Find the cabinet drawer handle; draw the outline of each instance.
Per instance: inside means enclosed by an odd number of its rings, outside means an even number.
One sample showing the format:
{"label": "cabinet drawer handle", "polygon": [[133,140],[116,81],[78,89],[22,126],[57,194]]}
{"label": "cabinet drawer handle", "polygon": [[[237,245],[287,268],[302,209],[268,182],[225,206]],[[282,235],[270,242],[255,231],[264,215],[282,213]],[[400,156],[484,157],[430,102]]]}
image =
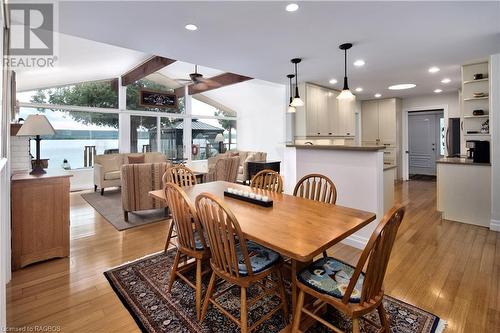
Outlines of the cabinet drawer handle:
{"label": "cabinet drawer handle", "polygon": [[331,131],[330,133],[327,134],[332,135]]}

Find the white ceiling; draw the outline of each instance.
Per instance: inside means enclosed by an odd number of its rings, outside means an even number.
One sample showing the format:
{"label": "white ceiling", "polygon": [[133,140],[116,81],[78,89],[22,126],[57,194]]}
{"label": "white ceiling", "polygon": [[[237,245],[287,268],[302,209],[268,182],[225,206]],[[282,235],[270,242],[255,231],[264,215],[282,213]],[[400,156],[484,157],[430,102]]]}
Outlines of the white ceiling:
{"label": "white ceiling", "polygon": [[[142,51],[148,54],[155,54],[279,83],[287,83],[285,75],[292,71],[291,58],[300,56],[304,59],[299,68],[299,81],[310,81],[329,86],[328,80],[334,77],[340,82],[334,87],[339,88],[343,75],[343,55],[337,46],[344,42],[353,42],[354,46],[350,55],[349,75],[351,88],[363,87],[365,91],[358,96],[364,100],[378,92],[385,96],[411,96],[428,94],[438,87],[446,92],[459,89],[460,64],[500,52],[500,2],[324,2],[302,1],[297,12],[291,13],[284,11],[287,2],[254,1],[250,2],[191,2],[151,2],[147,1],[127,2],[90,2],[68,1],[59,4],[59,25],[62,32],[105,43]],[[388,85],[398,83],[415,83],[417,88],[398,92],[387,91]],[[363,68],[354,68],[351,63],[360,57],[367,62]],[[198,25],[199,31],[186,31],[183,26],[189,22]],[[428,74],[427,69],[431,66],[438,66],[442,70],[436,74]],[[439,82],[446,76],[453,81],[446,86]]]}

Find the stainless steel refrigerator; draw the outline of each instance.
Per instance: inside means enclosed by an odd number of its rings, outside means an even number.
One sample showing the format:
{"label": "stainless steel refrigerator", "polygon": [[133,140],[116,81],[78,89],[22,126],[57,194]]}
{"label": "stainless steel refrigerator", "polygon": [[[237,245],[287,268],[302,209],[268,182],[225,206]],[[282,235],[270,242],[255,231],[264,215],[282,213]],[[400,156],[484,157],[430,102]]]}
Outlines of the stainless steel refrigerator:
{"label": "stainless steel refrigerator", "polygon": [[448,118],[448,124],[446,136],[447,157],[460,157],[460,130],[461,132],[460,118]]}

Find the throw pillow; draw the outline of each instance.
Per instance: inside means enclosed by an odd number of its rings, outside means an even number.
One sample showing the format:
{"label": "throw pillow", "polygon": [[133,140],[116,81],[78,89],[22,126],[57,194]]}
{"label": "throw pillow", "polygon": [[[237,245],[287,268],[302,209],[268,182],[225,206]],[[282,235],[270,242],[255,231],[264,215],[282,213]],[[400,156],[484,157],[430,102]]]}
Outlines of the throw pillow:
{"label": "throw pillow", "polygon": [[145,158],[144,154],[140,154],[142,155],[134,155],[136,156],[130,155],[128,157],[128,163],[131,164],[141,164],[145,163]]}

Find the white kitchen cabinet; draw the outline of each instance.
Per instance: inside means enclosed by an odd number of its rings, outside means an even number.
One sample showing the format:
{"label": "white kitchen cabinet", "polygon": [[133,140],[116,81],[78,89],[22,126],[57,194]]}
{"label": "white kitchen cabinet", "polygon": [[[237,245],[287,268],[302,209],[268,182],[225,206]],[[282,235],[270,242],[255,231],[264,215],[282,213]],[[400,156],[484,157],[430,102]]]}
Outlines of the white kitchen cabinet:
{"label": "white kitchen cabinet", "polygon": [[355,136],[355,101],[346,102],[337,100],[338,91],[325,88],[312,84],[306,83],[299,85],[299,91],[305,103],[304,107],[297,108],[297,112],[295,116],[296,137],[324,137],[351,136]]}
{"label": "white kitchen cabinet", "polygon": [[362,104],[361,118],[362,120],[362,141],[368,143],[376,143],[379,138],[379,116],[378,112],[379,104],[377,99],[372,101],[363,101]]}
{"label": "white kitchen cabinet", "polygon": [[397,171],[397,179],[401,178],[400,148],[401,134],[401,100],[394,98],[388,99],[363,101],[361,106],[362,134],[362,142],[366,144],[379,144],[387,147],[384,151],[384,164],[398,166]]}
{"label": "white kitchen cabinet", "polygon": [[362,101],[362,141],[368,143],[375,143],[383,144],[387,146],[396,147],[399,145],[399,140],[400,126],[399,122],[401,103],[398,99],[393,98],[391,99],[380,100]]}
{"label": "white kitchen cabinet", "polygon": [[336,126],[336,133],[343,136],[355,136],[355,101],[348,101],[342,100],[338,102],[338,118]]}
{"label": "white kitchen cabinet", "polygon": [[392,146],[397,146],[397,126],[396,103],[396,99],[388,99],[384,100],[380,100],[378,109],[379,121],[379,138],[381,143],[385,145]]}

